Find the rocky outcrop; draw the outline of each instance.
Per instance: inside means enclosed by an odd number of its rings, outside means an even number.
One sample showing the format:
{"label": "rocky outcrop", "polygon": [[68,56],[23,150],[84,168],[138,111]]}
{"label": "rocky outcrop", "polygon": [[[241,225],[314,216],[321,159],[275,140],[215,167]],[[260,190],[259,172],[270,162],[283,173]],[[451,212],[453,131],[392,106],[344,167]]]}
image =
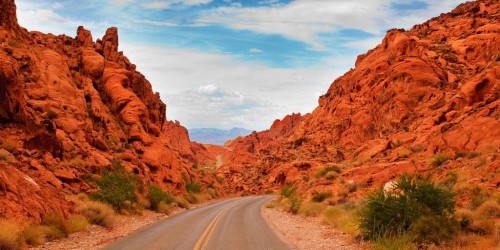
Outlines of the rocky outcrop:
{"label": "rocky outcrop", "polygon": [[[270,130],[256,133],[231,143],[229,147],[232,151],[224,157],[228,159],[220,172],[229,181],[226,185],[238,192],[245,190],[261,192],[286,184],[296,184],[309,192],[319,189],[325,189],[342,194],[351,182],[370,187],[380,185],[390,180],[403,171],[435,172],[430,162],[435,154],[459,155],[465,152],[474,152],[481,155],[480,160],[451,160],[445,163],[446,168],[454,169],[460,166],[466,179],[481,178],[481,186],[498,189],[499,185],[488,172],[498,170],[500,163],[498,157],[500,142],[500,79],[500,34],[498,29],[500,25],[498,1],[480,0],[461,5],[449,14],[443,14],[407,31],[394,29],[389,31],[380,45],[357,58],[356,67],[334,81],[326,93],[319,98],[319,105],[312,113],[296,119],[296,122],[275,122]],[[328,165],[338,167],[342,172],[339,178],[333,177],[329,180],[315,178],[313,173]],[[443,179],[449,171],[439,173]],[[482,167],[472,167],[476,164]]]}
{"label": "rocky outcrop", "polygon": [[53,211],[68,215],[74,206],[64,198],[65,194],[92,191],[94,187],[87,182],[85,176],[95,176],[110,165],[111,160],[119,158],[127,169],[137,175],[143,184],[155,183],[173,193],[185,192],[185,183],[181,173],[185,173],[189,180],[207,184],[215,182],[213,175],[191,167],[198,165],[197,155],[207,154],[204,147],[190,142],[187,130],[177,122],[167,121],[165,104],[161,101],[158,93],[154,93],[149,82],[119,50],[118,28],[114,27],[108,29],[102,39],[94,42],[91,32],[79,26],[75,38],[63,35],[56,36],[35,31],[29,32],[19,27],[15,14],[14,0],[5,0],[0,3],[0,145],[14,145],[9,155],[0,157],[0,215],[22,219],[27,217],[39,220],[42,214]]}

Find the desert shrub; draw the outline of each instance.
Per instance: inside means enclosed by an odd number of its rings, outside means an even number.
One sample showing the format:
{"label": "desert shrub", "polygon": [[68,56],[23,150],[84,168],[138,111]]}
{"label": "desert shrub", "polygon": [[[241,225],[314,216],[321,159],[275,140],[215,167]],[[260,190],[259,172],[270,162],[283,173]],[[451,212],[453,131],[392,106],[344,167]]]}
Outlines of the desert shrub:
{"label": "desert shrub", "polygon": [[17,48],[21,45],[20,44],[18,40],[9,40],[8,43],[9,46]]}
{"label": "desert shrub", "polygon": [[455,157],[454,158],[456,159],[461,158],[465,158],[467,155],[467,153],[462,151],[458,151],[455,153]]}
{"label": "desert shrub", "polygon": [[317,202],[322,202],[326,199],[332,197],[332,193],[327,191],[320,192],[316,192],[316,191],[312,193],[313,197],[312,196],[312,201]]}
{"label": "desert shrub", "polygon": [[489,199],[489,194],[485,191],[480,188],[481,187],[476,186],[470,190],[471,206],[472,209],[475,209],[481,206],[485,201]]}
{"label": "desert shrub", "polygon": [[437,167],[441,166],[442,164],[448,160],[449,160],[450,156],[448,154],[444,153],[439,153],[434,155],[432,160],[431,163],[432,166]]}
{"label": "desert shrub", "polygon": [[297,213],[299,210],[302,203],[302,199],[298,197],[293,196],[289,198],[290,206],[288,210],[288,212],[292,213],[293,214],[297,214]]}
{"label": "desert shrub", "polygon": [[50,109],[47,112],[47,118],[52,120],[53,119],[59,118],[58,117],[58,113]]}
{"label": "desert shrub", "polygon": [[207,188],[205,191],[212,199],[218,197],[217,191],[213,188]]}
{"label": "desert shrub", "polygon": [[115,213],[112,207],[104,203],[93,201],[88,202],[84,203],[78,207],[78,211],[92,224],[99,225],[108,228],[112,228],[114,224],[115,220]]}
{"label": "desert shrub", "polygon": [[22,237],[25,242],[29,245],[35,246],[40,245],[46,242],[46,226],[38,225],[28,225],[30,226],[26,227],[22,234]]}
{"label": "desert shrub", "polygon": [[186,191],[192,193],[200,193],[201,191],[201,184],[193,182],[186,182]]}
{"label": "desert shrub", "polygon": [[485,202],[474,211],[468,214],[467,219],[466,229],[477,234],[484,235],[495,235],[497,230],[496,225],[496,218],[500,217],[500,205],[495,201],[491,200]]}
{"label": "desert shrub", "polygon": [[342,171],[341,170],[339,167],[335,166],[331,166],[329,165],[319,170],[314,174],[315,178],[320,178],[326,175],[330,172],[334,172],[338,174]]}
{"label": "desert shrub", "polygon": [[148,188],[148,197],[151,204],[151,207],[153,210],[157,210],[160,203],[162,202],[166,204],[171,204],[174,200],[174,198],[166,193],[159,187],[155,185],[150,185]]}
{"label": "desert shrub", "polygon": [[168,215],[170,214],[172,210],[172,206],[163,202],[160,202],[157,207],[156,211],[160,213],[162,213]]}
{"label": "desert shrub", "polygon": [[193,194],[190,193],[184,196],[184,197],[189,203],[194,204],[198,203],[199,201],[197,196]]}
{"label": "desert shrub", "polygon": [[324,208],[324,205],[320,203],[315,202],[312,202],[305,204],[299,208],[298,213],[307,217],[316,217],[320,215]]}
{"label": "desert shrub", "polygon": [[4,139],[2,143],[2,148],[3,148],[8,151],[8,152],[13,153],[17,150],[18,146],[16,142],[12,140],[8,139]]}
{"label": "desert shrub", "polygon": [[190,205],[190,203],[183,197],[175,197],[174,200],[178,207],[182,208],[189,209]]}
{"label": "desert shrub", "polygon": [[137,195],[136,198],[136,208],[139,209],[151,209],[151,203],[149,199],[141,195]]}
{"label": "desert shrub", "polygon": [[490,200],[485,202],[480,206],[479,206],[475,212],[475,215],[480,218],[499,218],[500,216],[500,206],[496,201]]}
{"label": "desert shrub", "polygon": [[43,226],[43,230],[45,235],[45,238],[47,241],[51,241],[61,239],[65,237],[66,237],[61,230],[56,227],[56,226],[51,225],[49,226]]}
{"label": "desert shrub", "polygon": [[283,185],[285,186],[282,186],[280,194],[281,197],[288,198],[294,195],[296,191],[296,187],[292,187],[287,185]]}
{"label": "desert shrub", "polygon": [[467,158],[470,159],[474,158],[480,155],[479,153],[475,151],[472,151],[467,154]]}
{"label": "desert shrub", "polygon": [[74,215],[76,216],[72,216],[69,220],[69,223],[70,233],[73,233],[83,231],[89,224],[88,220],[83,216],[79,215]]}
{"label": "desert shrub", "polygon": [[44,225],[51,228],[47,233],[46,237],[50,240],[58,239],[60,238],[67,237],[70,233],[71,229],[70,228],[70,224],[65,219],[62,215],[54,213],[48,213],[43,216],[42,221],[42,225]]}
{"label": "desert shrub", "polygon": [[440,242],[448,240],[452,238],[459,229],[459,224],[457,221],[444,216],[436,215],[423,215],[418,218],[411,226],[410,230],[413,237],[416,242],[423,242],[439,244]]}
{"label": "desert shrub", "polygon": [[20,228],[13,222],[8,221],[6,220],[0,219],[0,249],[10,250],[19,249],[20,247],[20,243],[19,238]]}
{"label": "desert shrub", "polygon": [[[410,231],[411,226],[423,216],[435,218],[444,223],[444,221],[451,220],[448,224],[452,225],[455,201],[453,200],[454,194],[443,188],[437,186],[427,178],[416,177],[403,174],[395,184],[395,192],[387,193],[381,189],[370,194],[367,202],[360,212],[361,217],[360,228],[362,233],[366,238],[374,240],[385,235],[402,235]],[[419,241],[432,240],[421,237]],[[423,233],[419,236],[424,236],[427,234]],[[427,230],[435,230],[430,228]]]}
{"label": "desert shrub", "polygon": [[92,194],[91,197],[92,199],[105,202],[111,205],[118,210],[129,207],[129,206],[135,199],[136,179],[129,173],[128,173],[119,160],[115,160],[112,164],[113,165],[111,171],[104,171],[100,179],[95,180],[96,184],[99,186],[99,190]]}

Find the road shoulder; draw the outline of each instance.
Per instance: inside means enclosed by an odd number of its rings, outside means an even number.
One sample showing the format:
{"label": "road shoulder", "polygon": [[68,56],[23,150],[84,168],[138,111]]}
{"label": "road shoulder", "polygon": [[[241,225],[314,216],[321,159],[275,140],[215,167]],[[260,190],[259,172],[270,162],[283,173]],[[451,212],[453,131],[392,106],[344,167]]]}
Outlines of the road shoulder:
{"label": "road shoulder", "polygon": [[274,230],[286,241],[297,247],[294,249],[316,249],[321,250],[340,249],[344,250],[359,249],[367,248],[359,244],[350,236],[326,225],[322,225],[319,219],[313,218],[305,218],[301,216],[288,213],[279,208],[275,207],[268,208],[265,204],[261,210],[263,216],[270,226]]}

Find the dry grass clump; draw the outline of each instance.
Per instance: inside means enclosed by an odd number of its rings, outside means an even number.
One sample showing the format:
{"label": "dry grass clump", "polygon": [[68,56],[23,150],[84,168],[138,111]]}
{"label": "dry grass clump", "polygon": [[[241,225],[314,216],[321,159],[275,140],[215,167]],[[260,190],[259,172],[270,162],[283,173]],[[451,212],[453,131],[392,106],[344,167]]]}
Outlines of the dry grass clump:
{"label": "dry grass clump", "polygon": [[17,225],[16,223],[2,219],[0,219],[0,249],[5,250],[3,249],[8,250],[19,249],[20,247],[20,242],[19,237],[20,229]]}
{"label": "dry grass clump", "polygon": [[116,217],[115,212],[112,207],[104,203],[95,201],[91,201],[84,203],[78,207],[79,212],[92,224],[99,225],[108,228],[112,228],[115,222]]}
{"label": "dry grass clump", "polygon": [[160,202],[157,207],[157,212],[162,213],[168,215],[172,212],[172,206],[163,202]]}
{"label": "dry grass clump", "polygon": [[89,222],[84,216],[78,215],[74,215],[76,216],[72,216],[69,220],[69,224],[70,232],[73,233],[82,231],[89,226]]}
{"label": "dry grass clump", "polygon": [[136,198],[136,207],[139,209],[149,209],[153,206],[152,205],[149,199],[141,195],[137,195]]}
{"label": "dry grass clump", "polygon": [[177,206],[181,208],[189,209],[190,205],[190,204],[184,197],[176,196],[175,198],[174,196],[174,201]]}
{"label": "dry grass clump", "polygon": [[23,239],[28,245],[35,246],[43,244],[46,242],[46,236],[47,226],[37,225],[28,225],[22,233],[22,237]]}
{"label": "dry grass clump", "polygon": [[322,215],[322,222],[351,235],[355,236],[359,234],[358,225],[359,222],[356,215],[356,211],[354,209],[348,210],[342,208],[338,206],[330,207],[325,210]]}
{"label": "dry grass clump", "polygon": [[42,219],[42,225],[46,226],[46,237],[49,241],[66,237],[70,234],[71,231],[70,224],[66,221],[62,215],[54,213],[51,213],[44,215]]}
{"label": "dry grass clump", "polygon": [[323,204],[315,202],[309,202],[311,203],[307,203],[300,207],[299,211],[297,212],[300,214],[307,217],[316,217],[320,215],[323,210],[325,206]]}
{"label": "dry grass clump", "polygon": [[496,219],[500,217],[500,205],[496,201],[490,200],[485,202],[472,213],[468,227],[469,230],[478,234],[483,235],[495,235],[497,232],[496,223]]}

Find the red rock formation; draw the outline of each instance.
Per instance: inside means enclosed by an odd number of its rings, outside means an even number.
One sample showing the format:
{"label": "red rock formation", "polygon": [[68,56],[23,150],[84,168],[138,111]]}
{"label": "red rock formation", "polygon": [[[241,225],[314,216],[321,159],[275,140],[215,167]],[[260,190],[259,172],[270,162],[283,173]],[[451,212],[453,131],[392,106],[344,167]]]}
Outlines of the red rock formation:
{"label": "red rock formation", "polygon": [[213,176],[201,170],[190,169],[197,164],[197,155],[207,154],[204,147],[190,142],[187,130],[178,123],[166,121],[166,105],[161,101],[158,93],[154,93],[150,83],[119,50],[118,28],[109,28],[102,40],[93,41],[91,32],[79,26],[76,37],[46,35],[35,31],[29,32],[19,27],[15,14],[14,0],[4,0],[0,5],[0,145],[5,142],[16,142],[17,149],[0,161],[0,215],[22,219],[28,217],[39,220],[42,214],[53,210],[68,215],[72,210],[72,204],[64,199],[64,195],[73,192],[88,192],[92,189],[80,176],[98,174],[115,158],[121,158],[126,168],[138,175],[144,184],[155,183],[175,193],[182,193],[185,186],[181,173],[185,172],[191,180],[207,184],[215,182]]}
{"label": "red rock formation", "polygon": [[[449,161],[444,166],[457,172],[457,166],[467,166],[460,170],[467,180],[480,176],[480,185],[498,189],[499,185],[495,174],[491,175],[489,171],[498,172],[500,163],[498,157],[500,142],[500,66],[500,35],[499,2],[492,0],[481,0],[460,5],[449,14],[443,14],[409,30],[390,30],[380,45],[357,58],[356,67],[334,81],[325,95],[319,97],[319,106],[311,113],[291,123],[289,116],[280,123],[275,122],[270,130],[252,134],[229,144],[231,151],[224,157],[228,159],[220,172],[229,181],[226,185],[236,191],[262,192],[280,185],[297,183],[300,187],[309,191],[324,189],[340,192],[351,182],[367,186],[379,186],[404,171],[436,172],[429,164],[433,155],[441,151],[452,156],[459,152],[480,152],[482,160],[480,168],[471,167],[479,160]],[[316,179],[312,174],[326,165],[335,165],[342,169],[341,178],[333,180]],[[448,170],[437,175],[445,176]]]}

